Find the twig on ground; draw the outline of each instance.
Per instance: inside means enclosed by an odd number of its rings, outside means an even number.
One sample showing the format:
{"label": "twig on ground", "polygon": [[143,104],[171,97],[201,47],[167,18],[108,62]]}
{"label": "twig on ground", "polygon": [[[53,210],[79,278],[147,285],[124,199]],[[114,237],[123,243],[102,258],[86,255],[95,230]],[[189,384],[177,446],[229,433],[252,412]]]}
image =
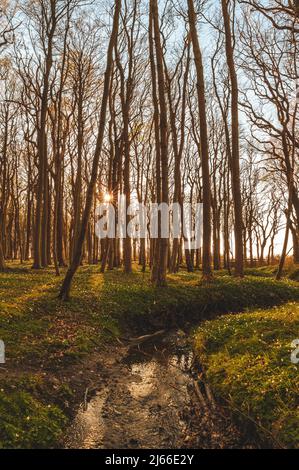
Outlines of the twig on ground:
{"label": "twig on ground", "polygon": [[198,383],[196,380],[193,380],[194,388],[197,396],[200,402],[204,409],[207,409],[207,405],[205,400],[203,396],[201,391],[200,390]]}
{"label": "twig on ground", "polygon": [[87,387],[84,394],[84,405],[83,407],[84,411],[87,411],[88,405],[87,400],[88,392],[89,388]]}

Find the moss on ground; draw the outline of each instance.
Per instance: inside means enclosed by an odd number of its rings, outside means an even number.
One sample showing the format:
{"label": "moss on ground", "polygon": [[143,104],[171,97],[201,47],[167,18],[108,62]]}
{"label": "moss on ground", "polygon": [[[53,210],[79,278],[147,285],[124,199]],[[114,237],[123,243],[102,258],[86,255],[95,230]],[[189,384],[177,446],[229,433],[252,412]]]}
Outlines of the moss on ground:
{"label": "moss on ground", "polygon": [[[251,307],[263,307],[277,305],[290,300],[299,300],[298,284],[290,281],[276,282],[272,279],[250,276],[243,280],[236,280],[220,272],[213,284],[200,284],[200,273],[189,274],[184,271],[176,275],[170,275],[168,288],[155,289],[150,285],[149,273],[134,272],[129,276],[119,270],[100,274],[97,266],[81,268],[74,279],[71,302],[63,303],[56,298],[61,279],[54,276],[53,269],[34,271],[28,266],[20,267],[14,264],[6,273],[0,273],[0,338],[5,341],[7,362],[4,370],[0,370],[1,383],[0,412],[1,427],[0,447],[54,447],[67,421],[57,387],[47,394],[48,371],[53,375],[75,365],[95,349],[96,345],[104,345],[111,340],[111,334],[117,336],[124,333],[125,328],[135,332],[152,331],[161,327],[169,328],[176,325],[184,325],[188,322],[198,323],[203,319],[229,312],[243,311]],[[41,381],[41,385],[32,387],[32,376]],[[46,371],[41,378],[40,371]],[[67,386],[61,382],[60,388]]]}
{"label": "moss on ground", "polygon": [[299,267],[298,265],[294,265],[290,271],[289,278],[290,279],[294,281],[299,281]]}
{"label": "moss on ground", "polygon": [[[61,435],[61,431],[68,421],[66,416],[61,408],[47,400],[48,396],[43,380],[30,375],[18,380],[14,379],[5,382],[0,390],[0,448],[46,448],[50,447],[58,440]],[[64,387],[59,387],[58,395]]]}
{"label": "moss on ground", "polygon": [[[245,269],[245,273],[248,275],[261,277],[274,278],[276,274],[278,269],[278,265],[272,265],[268,266],[263,266],[259,267],[247,268]],[[289,263],[289,264],[285,266],[282,272],[284,277],[290,279],[290,280],[299,281],[299,265],[297,264]]]}
{"label": "moss on ground", "polygon": [[261,437],[272,439],[275,444],[291,448],[299,448],[299,397],[298,388],[299,366],[291,362],[291,343],[294,339],[299,337],[299,303],[288,303],[279,307],[265,310],[257,310],[240,315],[228,315],[209,322],[203,323],[196,332],[195,341],[196,350],[205,371],[208,380],[216,397],[229,403],[230,409],[238,410],[243,414],[237,413],[239,419],[245,424],[248,417],[257,424],[256,428]]}

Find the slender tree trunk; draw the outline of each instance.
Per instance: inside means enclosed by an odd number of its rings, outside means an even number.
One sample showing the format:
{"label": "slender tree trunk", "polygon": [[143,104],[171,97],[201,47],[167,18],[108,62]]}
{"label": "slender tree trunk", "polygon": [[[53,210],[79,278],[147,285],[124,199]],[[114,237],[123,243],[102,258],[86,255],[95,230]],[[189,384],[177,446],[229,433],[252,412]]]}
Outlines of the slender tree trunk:
{"label": "slender tree trunk", "polygon": [[100,116],[99,130],[92,167],[91,177],[88,185],[86,199],[85,207],[82,219],[80,231],[72,261],[68,270],[60,291],[59,297],[64,300],[68,300],[72,280],[80,264],[83,246],[85,238],[92,206],[93,198],[98,172],[99,161],[102,149],[105,127],[110,85],[111,75],[113,63],[113,52],[118,37],[119,21],[121,6],[121,0],[115,0],[115,6],[113,22],[113,27],[109,43],[107,55],[107,62],[105,74],[102,100]]}
{"label": "slender tree trunk", "polygon": [[8,186],[7,169],[7,157],[8,137],[9,108],[7,105],[5,112],[4,133],[3,138],[1,165],[1,185],[0,214],[0,271],[6,270],[5,255],[5,250],[6,228],[6,219],[7,195],[8,191],[7,184]]}
{"label": "slender tree trunk", "polygon": [[221,0],[224,23],[226,55],[231,84],[231,121],[232,133],[231,142],[232,140],[231,157],[232,187],[234,206],[235,228],[235,275],[241,277],[244,275],[243,258],[243,231],[242,208],[240,180],[239,145],[239,124],[238,101],[238,82],[234,59],[233,42],[231,27],[231,22],[228,10],[228,0]]}
{"label": "slender tree trunk", "polygon": [[36,198],[36,211],[33,242],[34,248],[34,257],[33,268],[38,269],[47,264],[46,245],[47,233],[48,187],[47,183],[48,175],[47,148],[46,121],[48,106],[49,80],[53,62],[52,55],[52,46],[56,23],[54,23],[48,37],[48,47],[43,80],[43,88],[41,100],[40,119],[37,141],[38,159],[38,180]]}
{"label": "slender tree trunk", "polygon": [[[168,175],[168,148],[167,125],[167,108],[165,96],[165,82],[163,60],[163,53],[160,34],[159,14],[158,9],[157,0],[150,0],[150,15],[152,19],[152,23],[154,34],[156,58],[159,103],[160,111],[160,133],[159,137],[160,149],[161,175],[161,202],[168,204],[169,200]],[[159,239],[159,253],[157,270],[153,279],[154,284],[160,287],[166,285],[167,262],[168,256],[168,239],[161,236]]]}
{"label": "slender tree trunk", "polygon": [[191,38],[193,47],[195,63],[197,75],[197,88],[199,112],[200,128],[201,159],[202,165],[203,193],[203,241],[202,258],[203,280],[209,280],[212,278],[211,259],[211,190],[209,165],[208,142],[208,137],[206,111],[205,90],[205,82],[203,69],[202,56],[196,26],[196,17],[193,0],[188,0],[188,14]]}
{"label": "slender tree trunk", "polygon": [[3,215],[2,207],[0,207],[0,271],[4,271],[6,269],[6,265],[4,257],[3,246],[2,233]]}
{"label": "slender tree trunk", "polygon": [[[155,59],[153,35],[153,16],[152,7],[150,4],[149,23],[149,49],[151,69],[152,87],[152,93],[154,113],[154,123],[155,145],[155,164],[156,196],[155,194],[156,203],[161,204],[161,165],[160,132],[160,118],[157,87],[157,79]],[[150,257],[151,279],[154,284],[157,281],[160,252],[160,234],[161,226],[160,215],[158,215],[158,239],[150,239]]]}
{"label": "slender tree trunk", "polygon": [[291,223],[290,227],[292,235],[293,245],[293,260],[295,264],[299,263],[299,235],[296,229],[296,226]]}
{"label": "slender tree trunk", "polygon": [[284,241],[281,255],[278,270],[276,274],[276,280],[280,280],[282,278],[283,270],[286,258],[289,237],[290,225],[291,216],[292,200],[291,193],[290,191],[288,207],[286,213],[286,224]]}
{"label": "slender tree trunk", "polygon": [[75,248],[79,237],[80,231],[80,226],[82,198],[82,165],[83,143],[83,89],[81,81],[78,87],[78,99],[77,108],[78,112],[77,123],[78,127],[77,140],[77,171],[75,184],[74,199],[74,217],[72,249],[72,255],[74,255]]}

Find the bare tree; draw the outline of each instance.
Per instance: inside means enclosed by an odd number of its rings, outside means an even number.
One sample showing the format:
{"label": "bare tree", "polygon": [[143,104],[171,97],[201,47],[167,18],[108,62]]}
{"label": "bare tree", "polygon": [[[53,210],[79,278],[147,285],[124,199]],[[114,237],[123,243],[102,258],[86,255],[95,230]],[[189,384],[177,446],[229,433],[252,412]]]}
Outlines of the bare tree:
{"label": "bare tree", "polygon": [[239,135],[239,118],[238,99],[239,89],[234,57],[234,39],[232,31],[231,22],[228,6],[228,0],[221,0],[225,34],[225,44],[227,64],[229,71],[231,87],[231,158],[230,163],[232,175],[232,184],[234,208],[235,228],[235,275],[242,277],[243,275],[243,231],[242,208],[241,196],[240,177],[240,170]]}
{"label": "bare tree", "polygon": [[203,278],[208,281],[212,276],[210,255],[211,249],[211,196],[210,173],[209,165],[208,142],[208,137],[206,111],[205,81],[204,76],[201,50],[196,29],[196,17],[193,0],[188,0],[188,16],[190,28],[190,32],[194,55],[197,77],[197,87],[200,127],[200,140],[203,183],[203,253],[202,255],[203,259],[202,263],[203,269]]}
{"label": "bare tree", "polygon": [[99,128],[95,151],[92,166],[92,171],[90,180],[88,186],[84,211],[81,224],[80,233],[76,245],[72,261],[66,275],[59,294],[60,299],[68,300],[72,280],[79,266],[81,261],[83,244],[85,239],[91,210],[98,170],[99,160],[102,149],[107,109],[112,68],[113,60],[113,51],[117,42],[119,25],[119,20],[121,8],[121,0],[115,0],[113,26],[109,42],[107,54],[107,60],[100,115]]}

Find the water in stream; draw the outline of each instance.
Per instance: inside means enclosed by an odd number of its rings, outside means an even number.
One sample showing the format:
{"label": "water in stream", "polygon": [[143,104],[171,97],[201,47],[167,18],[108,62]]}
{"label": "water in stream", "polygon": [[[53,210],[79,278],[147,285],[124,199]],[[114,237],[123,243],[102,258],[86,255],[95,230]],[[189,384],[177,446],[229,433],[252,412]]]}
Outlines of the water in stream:
{"label": "water in stream", "polygon": [[182,417],[185,408],[190,407],[190,397],[188,391],[189,375],[192,359],[192,354],[189,348],[175,346],[175,352],[169,347],[171,342],[167,337],[167,342],[162,340],[158,345],[130,349],[128,353],[114,369],[106,386],[102,387],[91,400],[85,408],[81,407],[69,431],[65,444],[67,448],[153,448],[178,448],[183,446],[186,435],[186,425]]}
{"label": "water in stream", "polygon": [[197,447],[208,448],[243,447],[243,440],[233,424],[214,410],[201,409],[194,393],[192,373],[192,352],[186,336],[180,331],[157,342],[129,349],[126,355],[108,371],[107,377],[90,401],[81,406],[67,434],[64,445],[67,448],[83,448],[88,449],[103,448],[108,449],[119,448],[176,448]]}

